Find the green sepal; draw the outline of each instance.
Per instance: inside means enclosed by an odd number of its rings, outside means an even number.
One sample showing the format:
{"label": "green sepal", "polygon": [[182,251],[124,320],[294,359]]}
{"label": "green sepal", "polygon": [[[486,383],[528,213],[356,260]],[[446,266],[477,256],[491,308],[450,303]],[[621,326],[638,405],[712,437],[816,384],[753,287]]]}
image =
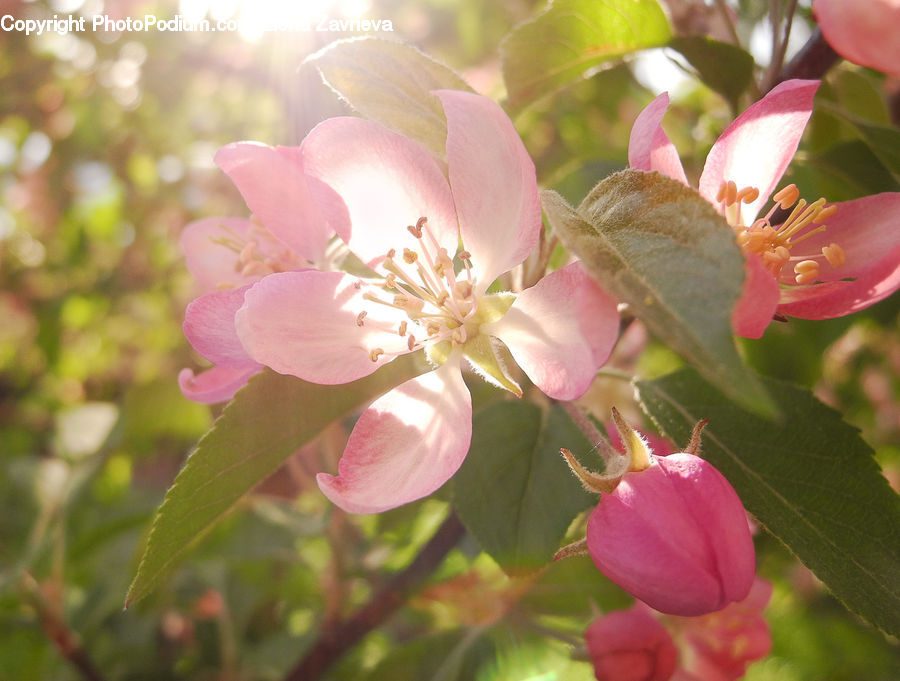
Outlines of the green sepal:
{"label": "green sepal", "polygon": [[488,335],[480,334],[465,342],[462,348],[463,353],[477,372],[490,382],[513,393],[518,397],[522,397],[522,391],[518,384],[509,376],[502,360],[497,354],[497,350]]}

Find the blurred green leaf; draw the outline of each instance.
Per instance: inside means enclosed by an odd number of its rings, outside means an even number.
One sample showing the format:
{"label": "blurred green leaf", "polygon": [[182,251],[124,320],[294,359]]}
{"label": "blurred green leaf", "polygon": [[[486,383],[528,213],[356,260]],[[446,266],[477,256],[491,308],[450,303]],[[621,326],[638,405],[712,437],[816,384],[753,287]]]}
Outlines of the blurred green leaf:
{"label": "blurred green leaf", "polygon": [[518,26],[506,37],[501,45],[504,78],[511,107],[518,108],[583,76],[592,68],[641,49],[665,45],[672,36],[668,21],[657,0],[557,0],[535,18]]}
{"label": "blurred green leaf", "polygon": [[238,393],[188,459],[157,512],[144,554],[126,598],[126,606],[146,596],[175,566],[195,540],[208,531],[241,497],[278,468],[284,460],[334,420],[364,405],[389,389],[423,372],[418,353],[399,357],[370,376],[345,385],[323,386],[267,371],[256,375]]}
{"label": "blurred green leaf", "polygon": [[771,379],[762,380],[784,414],[783,424],[773,424],[743,410],[691,369],[684,369],[657,380],[636,383],[642,405],[669,438],[685,442],[697,420],[708,417],[709,423],[703,434],[703,455],[731,481],[748,510],[773,534],[782,540],[849,608],[892,635],[900,634],[900,540],[900,498],[891,488],[858,431],[844,422],[838,412],[818,401],[810,391]]}
{"label": "blurred green leaf", "polygon": [[669,46],[683,55],[694,69],[702,82],[725,98],[734,110],[738,110],[738,99],[750,84],[753,78],[754,61],[751,55],[739,47],[701,36],[679,37],[670,40]]}
{"label": "blurred green leaf", "polygon": [[831,201],[849,200],[864,195],[888,191],[900,191],[900,184],[875,154],[869,145],[860,140],[836,144],[826,152],[811,159],[811,164],[824,176],[819,179],[824,188],[823,193]]}
{"label": "blurred green leaf", "polygon": [[566,530],[575,516],[596,501],[596,497],[584,491],[559,454],[559,447],[564,446],[578,452],[588,451],[593,446],[558,406],[545,413],[536,405],[526,402],[502,402],[488,406],[474,416],[472,445],[466,460],[454,478],[454,507],[467,528],[476,538],[483,549],[509,574],[527,573],[546,565],[559,547]]}
{"label": "blurred green leaf", "polygon": [[440,101],[431,92],[437,89],[472,90],[454,71],[409,45],[372,38],[362,38],[335,42],[308,58],[306,62],[318,69],[326,83],[355,109],[365,117],[378,122],[429,148],[440,157],[445,156],[446,136],[446,121]]}
{"label": "blurred green leaf", "polygon": [[695,191],[663,175],[627,169],[600,182],[576,210],[555,193],[546,191],[542,194],[543,208],[554,231],[603,286],[633,309],[634,313],[663,341],[739,403],[759,413],[774,414],[773,405],[753,373],[744,366],[736,350],[732,333],[731,312],[741,293],[744,261],[728,226],[711,205]]}

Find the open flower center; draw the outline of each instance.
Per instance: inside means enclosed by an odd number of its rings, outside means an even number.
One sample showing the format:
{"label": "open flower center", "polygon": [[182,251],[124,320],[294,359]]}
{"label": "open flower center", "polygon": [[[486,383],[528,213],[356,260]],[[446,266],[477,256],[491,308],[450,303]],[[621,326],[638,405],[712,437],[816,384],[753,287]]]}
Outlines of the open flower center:
{"label": "open flower center", "polygon": [[[358,282],[357,286],[369,288],[362,295],[366,300],[402,311],[406,316],[392,331],[405,338],[408,351],[447,340],[454,346],[462,345],[477,332],[477,304],[469,252],[462,250],[455,257],[462,265],[459,278],[446,248],[440,246],[428,226],[426,216],[407,228],[415,241],[414,248],[404,248],[399,255],[396,249],[389,250],[381,264],[375,269],[380,278],[376,281]],[[372,361],[376,361],[387,352],[379,346],[369,352]],[[362,311],[356,318],[357,325],[363,326],[370,322],[366,311]]]}
{"label": "open flower center", "polygon": [[[237,233],[225,225],[221,225],[222,236],[211,238],[212,242],[226,248],[235,254],[234,271],[241,276],[259,278],[271,274],[296,269],[302,260],[290,249],[284,246],[273,237],[266,228],[253,221],[253,227],[249,234],[245,236]],[[216,286],[220,289],[234,288],[234,284],[230,282],[222,282]]]}
{"label": "open flower center", "polygon": [[[760,196],[756,187],[737,188],[734,182],[728,181],[721,184],[716,200],[724,207],[724,214],[736,235],[738,244],[744,251],[758,255],[766,267],[776,278],[780,278],[785,267],[792,266],[796,284],[811,284],[819,278],[820,265],[826,263],[835,269],[842,266],[847,258],[843,250],[836,242],[824,246],[819,254],[799,256],[792,255],[791,248],[807,239],[826,230],[825,221],[836,213],[838,207],[834,205],[827,206],[824,197],[810,204],[800,197],[796,185],[791,184],[783,188],[772,197],[775,203],[766,215],[747,226],[741,213],[742,205],[754,202]],[[778,209],[791,211],[787,218],[777,226],[772,224],[772,217]]]}

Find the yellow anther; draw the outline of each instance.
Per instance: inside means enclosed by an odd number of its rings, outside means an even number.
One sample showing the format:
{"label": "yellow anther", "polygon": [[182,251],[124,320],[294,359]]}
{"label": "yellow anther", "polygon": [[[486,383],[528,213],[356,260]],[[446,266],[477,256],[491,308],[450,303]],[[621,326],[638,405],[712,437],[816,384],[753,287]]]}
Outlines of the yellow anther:
{"label": "yellow anther", "polygon": [[784,246],[779,246],[775,248],[774,252],[777,257],[783,261],[787,261],[790,257],[790,253],[789,249]]}
{"label": "yellow anther", "polygon": [[403,256],[404,261],[408,264],[412,264],[416,262],[418,258],[418,254],[416,252],[404,247]]}
{"label": "yellow anther", "polygon": [[429,322],[426,326],[426,332],[428,336],[433,336],[440,332],[440,327],[437,323]]}
{"label": "yellow anther", "polygon": [[436,300],[436,305],[441,308],[445,304],[449,297],[449,293],[443,290]]}
{"label": "yellow anther", "polygon": [[457,296],[461,299],[465,299],[471,296],[473,291],[472,284],[465,280],[461,280],[456,283],[454,289]]}
{"label": "yellow anther", "polygon": [[839,267],[845,264],[846,260],[846,255],[842,248],[836,243],[831,243],[831,244],[822,248],[822,253],[830,265],[835,268]]}
{"label": "yellow anther", "polygon": [[778,203],[782,210],[786,210],[795,204],[799,198],[799,191],[795,184],[790,184],[778,191],[773,197],[774,201]]}
{"label": "yellow anther", "polygon": [[241,251],[240,250],[239,259],[242,264],[245,264],[252,259],[255,255],[257,244],[255,241],[248,241]]}
{"label": "yellow anther", "polygon": [[406,321],[402,321],[399,326],[398,333],[398,335],[403,336],[405,336],[407,331],[407,327],[408,325]]}
{"label": "yellow anther", "polygon": [[416,343],[415,338],[412,334],[410,334],[407,339],[407,346],[410,351],[412,351]]}
{"label": "yellow anther", "polygon": [[367,311],[362,311],[357,315],[356,322],[357,326],[362,327],[364,324],[364,320],[367,315]]}
{"label": "yellow anther", "polygon": [[389,260],[393,259],[396,255],[396,249],[391,248],[386,254],[386,258]]}
{"label": "yellow anther", "polygon": [[795,273],[799,274],[803,273],[812,272],[818,272],[818,263],[812,260],[803,260],[795,265],[794,269]]}
{"label": "yellow anther", "polygon": [[379,357],[384,354],[384,350],[380,348],[375,348],[370,351],[369,355],[371,362],[377,362]]}
{"label": "yellow anther", "polygon": [[392,288],[396,288],[396,275],[390,272],[385,278],[381,286],[386,289]]}
{"label": "yellow anther", "polygon": [[759,190],[755,187],[746,187],[737,192],[735,199],[736,203],[738,201],[749,204],[756,200],[759,196]]}
{"label": "yellow anther", "polygon": [[816,222],[823,222],[827,220],[835,214],[838,210],[838,205],[833,204],[820,210],[816,218]]}

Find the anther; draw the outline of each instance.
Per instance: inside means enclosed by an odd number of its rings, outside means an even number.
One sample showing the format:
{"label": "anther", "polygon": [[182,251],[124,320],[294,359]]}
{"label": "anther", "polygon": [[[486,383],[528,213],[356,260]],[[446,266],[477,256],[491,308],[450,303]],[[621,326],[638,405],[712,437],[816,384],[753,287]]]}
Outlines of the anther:
{"label": "anther", "polygon": [[782,210],[786,210],[795,204],[799,197],[799,191],[795,184],[789,184],[774,195],[773,200],[778,203]]}
{"label": "anther", "polygon": [[418,226],[408,225],[407,230],[417,239],[422,239],[422,230]]}
{"label": "anther", "polygon": [[412,264],[416,262],[418,258],[418,254],[416,252],[404,247],[403,256],[404,261],[408,264]]}
{"label": "anther", "polygon": [[396,255],[396,249],[392,248],[386,253],[386,258],[389,260],[393,259]]}
{"label": "anther", "polygon": [[469,261],[471,260],[471,254],[466,250],[461,250],[457,255],[458,259],[462,262]]}
{"label": "anther", "polygon": [[429,322],[426,326],[426,332],[428,336],[433,336],[439,333],[441,327],[437,323]]}
{"label": "anther", "polygon": [[807,284],[815,281],[818,277],[819,266],[815,261],[809,260],[805,260],[796,264],[794,268],[795,275],[795,280],[797,284]]}
{"label": "anther", "polygon": [[356,318],[356,322],[357,326],[362,327],[364,324],[364,320],[367,315],[367,311],[363,311],[358,314]]}
{"label": "anther", "polygon": [[817,222],[823,222],[833,216],[838,210],[838,205],[833,204],[825,207],[817,213],[819,214],[815,217]]}
{"label": "anther", "polygon": [[362,282],[360,281],[355,281],[353,284],[354,288],[357,290],[361,290],[362,286]]}
{"label": "anther", "polygon": [[428,219],[426,216],[422,216],[417,220],[415,228],[420,232],[425,224],[427,223]]}
{"label": "anther", "polygon": [[380,348],[375,348],[370,351],[369,355],[371,362],[377,362],[379,357],[384,354],[384,350]]}
{"label": "anther", "polygon": [[735,202],[742,202],[746,204],[749,204],[756,200],[759,196],[759,190],[755,187],[746,187],[737,192],[735,198]]}
{"label": "anther", "polygon": [[410,351],[412,351],[416,343],[415,338],[412,334],[410,334],[407,339],[407,346]]}
{"label": "anther", "polygon": [[406,334],[407,328],[408,325],[406,321],[402,321],[399,326],[398,333],[398,335],[403,336],[407,335]]}
{"label": "anther", "polygon": [[836,243],[831,243],[831,244],[822,248],[822,253],[830,265],[835,268],[842,266],[846,261],[846,255],[842,248]]}

